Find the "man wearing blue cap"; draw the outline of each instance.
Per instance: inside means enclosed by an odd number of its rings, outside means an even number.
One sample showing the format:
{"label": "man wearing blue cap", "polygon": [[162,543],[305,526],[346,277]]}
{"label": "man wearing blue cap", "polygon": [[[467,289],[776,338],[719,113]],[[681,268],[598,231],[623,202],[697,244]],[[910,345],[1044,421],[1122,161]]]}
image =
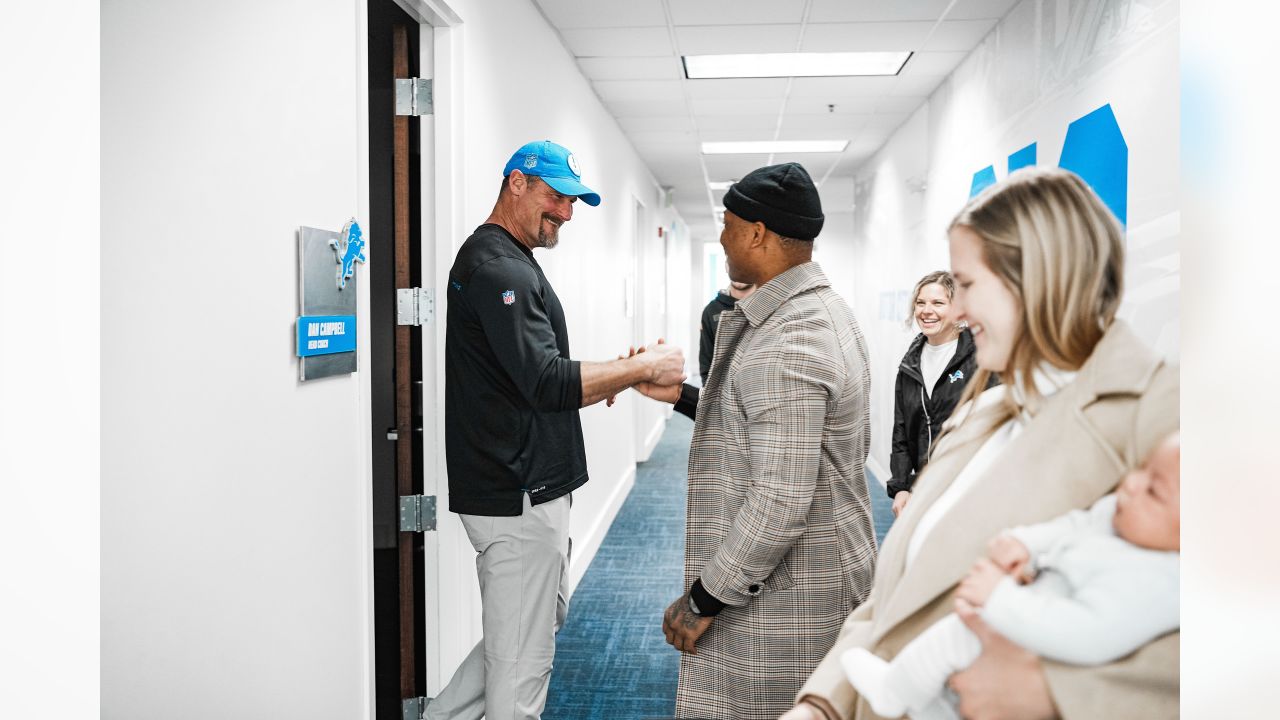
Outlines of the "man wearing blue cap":
{"label": "man wearing blue cap", "polygon": [[446,450],[449,480],[449,510],[459,514],[475,550],[482,600],[483,638],[463,662],[446,688],[428,706],[425,717],[503,720],[541,717],[554,654],[554,637],[566,613],[570,494],[588,480],[579,410],[639,383],[677,386],[685,379],[683,353],[670,345],[655,344],[633,357],[601,363],[571,360],[563,307],[532,253],[535,248],[554,248],[578,198],[595,207],[601,197],[582,184],[578,162],[566,148],[547,140],[525,144],[508,160],[499,197],[488,219],[462,244],[449,275],[446,338]]}

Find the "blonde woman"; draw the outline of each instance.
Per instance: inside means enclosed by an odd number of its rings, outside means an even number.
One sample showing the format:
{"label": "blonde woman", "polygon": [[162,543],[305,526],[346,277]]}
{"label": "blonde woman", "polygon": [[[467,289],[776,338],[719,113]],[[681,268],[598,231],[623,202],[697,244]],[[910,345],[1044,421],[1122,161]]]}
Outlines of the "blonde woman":
{"label": "blonde woman", "polygon": [[[1178,372],[1148,349],[1115,314],[1121,300],[1124,266],[1122,230],[1101,201],[1077,176],[1057,168],[1027,168],[974,198],[951,223],[949,234],[957,320],[967,320],[975,341],[978,371],[939,441],[909,503],[890,531],[881,552],[870,598],[848,618],[836,643],[797,695],[798,705],[783,718],[867,719],[877,717],[843,677],[840,656],[858,646],[891,660],[911,639],[955,609],[982,640],[983,655],[968,669],[951,677],[965,718],[1167,718],[1178,716],[1178,633],[1169,634],[1106,666],[1085,668],[1040,659],[995,633],[975,614],[953,602],[957,585],[1001,528],[1042,522],[1072,509],[1088,508],[1179,425]],[[985,390],[989,373],[1000,372],[1005,384]]]}
{"label": "blonde woman", "polygon": [[[907,324],[915,324],[920,331],[910,345],[900,364],[895,383],[895,401],[890,466],[891,476],[886,487],[895,517],[899,515],[909,498],[917,476],[924,469],[934,439],[939,436],[944,422],[950,417],[970,379],[976,372],[975,350],[971,332],[956,322],[953,300],[955,289],[954,279],[948,271],[935,271],[926,275],[917,282],[913,291]],[[989,384],[999,382],[992,375]]]}

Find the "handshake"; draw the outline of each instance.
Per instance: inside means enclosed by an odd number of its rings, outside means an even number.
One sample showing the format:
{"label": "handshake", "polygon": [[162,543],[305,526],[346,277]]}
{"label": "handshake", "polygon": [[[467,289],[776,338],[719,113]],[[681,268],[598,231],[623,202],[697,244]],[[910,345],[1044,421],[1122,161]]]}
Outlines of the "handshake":
{"label": "handshake", "polygon": [[[632,385],[638,392],[652,399],[673,404],[679,399],[682,385],[687,376],[684,371],[684,357],[681,348],[665,343],[660,337],[657,342],[640,348],[630,347],[627,355],[620,355],[617,359],[637,364],[640,368],[642,379]],[[616,394],[607,398],[607,405],[612,407],[616,398]]]}

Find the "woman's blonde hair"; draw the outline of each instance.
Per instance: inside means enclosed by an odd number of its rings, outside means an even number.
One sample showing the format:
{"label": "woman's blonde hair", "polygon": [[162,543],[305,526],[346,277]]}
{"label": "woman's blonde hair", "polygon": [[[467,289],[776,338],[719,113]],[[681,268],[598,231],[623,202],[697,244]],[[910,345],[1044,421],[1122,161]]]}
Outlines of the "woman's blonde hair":
{"label": "woman's blonde hair", "polygon": [[916,284],[911,295],[908,308],[908,312],[905,323],[908,328],[912,327],[915,317],[915,305],[923,288],[931,284],[938,284],[943,288],[949,301],[954,299],[955,282],[953,276],[947,271],[942,270],[929,273],[920,279]]}
{"label": "woman's blonde hair", "polygon": [[[1115,317],[1123,292],[1124,258],[1123,230],[1113,214],[1084,181],[1070,171],[1052,167],[1023,168],[972,199],[947,228],[966,227],[981,239],[984,262],[1018,299],[1020,322],[1002,381],[1023,398],[1027,410],[1034,414],[1043,398],[1034,385],[1033,370],[1042,363],[1073,372],[1084,364]],[[974,400],[987,386],[991,371],[980,369],[969,382],[959,404]],[[1007,394],[999,412],[991,420],[995,428],[1018,413],[1018,404]]]}

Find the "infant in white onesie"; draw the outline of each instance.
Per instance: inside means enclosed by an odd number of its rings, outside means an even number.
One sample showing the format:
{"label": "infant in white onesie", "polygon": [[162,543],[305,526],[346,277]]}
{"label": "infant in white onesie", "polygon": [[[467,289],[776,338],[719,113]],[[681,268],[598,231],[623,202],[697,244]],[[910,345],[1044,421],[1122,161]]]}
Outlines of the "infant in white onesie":
{"label": "infant in white onesie", "polygon": [[[957,591],[957,596],[974,605],[985,622],[1016,644],[1044,658],[1077,665],[1100,665],[1122,658],[1152,640],[1179,628],[1180,444],[1177,432],[1158,445],[1144,465],[1126,475],[1116,493],[1102,497],[1088,510],[1075,510],[1046,523],[1009,529],[988,544],[989,559],[980,559]],[[851,683],[879,716],[898,717],[905,713],[914,720],[939,720],[959,717],[944,684],[952,674],[968,667],[981,653],[981,643],[954,613],[931,626],[888,662],[860,647],[845,652],[840,659]]]}

